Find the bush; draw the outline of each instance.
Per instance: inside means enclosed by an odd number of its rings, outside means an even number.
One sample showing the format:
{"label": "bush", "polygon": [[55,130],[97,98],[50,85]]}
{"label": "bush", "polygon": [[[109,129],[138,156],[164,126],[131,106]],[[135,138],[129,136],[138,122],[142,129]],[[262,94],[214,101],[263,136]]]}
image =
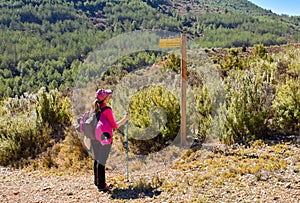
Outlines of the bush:
{"label": "bush", "polygon": [[275,125],[274,127],[278,130],[285,133],[298,132],[299,132],[300,128],[300,78],[298,77],[297,79],[287,78],[285,84],[278,85],[277,87],[276,98],[273,102],[273,110],[275,113]]}
{"label": "bush", "polygon": [[180,73],[181,61],[180,57],[175,55],[176,54],[173,53],[169,54],[166,61],[163,65],[164,68],[169,69],[172,71],[177,72],[175,73]]}
{"label": "bush", "polygon": [[38,158],[32,161],[29,169],[38,170],[44,169],[57,168],[63,171],[72,171],[76,172],[84,170],[91,170],[93,165],[92,159],[84,147],[78,136],[76,131],[72,128],[67,130],[65,139],[61,142],[55,144],[50,148],[46,151],[39,155]]}
{"label": "bush", "polygon": [[131,101],[129,112],[131,116],[131,122],[135,127],[130,134],[136,137],[131,137],[131,141],[136,149],[136,152],[144,152],[148,153],[159,149],[164,146],[166,142],[172,140],[176,137],[180,127],[180,106],[177,98],[170,92],[159,86],[151,86],[139,91],[137,94],[133,96]]}
{"label": "bush", "polygon": [[38,116],[37,119],[42,122],[44,123],[48,123],[53,127],[55,127],[55,125],[69,125],[71,120],[70,119],[71,116],[70,111],[70,99],[68,98],[62,98],[61,92],[60,94],[57,90],[52,90],[48,93],[47,93],[45,88],[41,88],[37,94],[36,111]]}
{"label": "bush", "polygon": [[249,141],[261,138],[266,133],[269,110],[268,103],[270,95],[268,94],[271,84],[267,77],[264,75],[268,74],[258,68],[245,71],[235,71],[230,74],[226,80],[226,119],[224,128],[224,132],[221,138],[224,142],[229,144],[237,142],[245,143]]}
{"label": "bush", "polygon": [[68,99],[62,99],[58,91],[51,91],[48,95],[44,88],[36,94],[26,94],[19,98],[8,98],[3,101],[0,120],[0,165],[7,165],[18,166],[20,160],[30,158],[34,158],[39,154],[47,150],[47,148],[53,145],[55,140],[59,140],[64,138],[64,129],[71,124],[70,104]]}
{"label": "bush", "polygon": [[226,71],[231,70],[240,70],[245,69],[245,60],[244,60],[239,57],[238,50],[233,48],[232,48],[228,50],[228,55],[227,59],[223,60],[220,65],[221,65],[221,69]]}
{"label": "bush", "polygon": [[258,44],[254,46],[254,56],[257,57],[258,57],[262,59],[267,59],[267,51],[263,44]]}
{"label": "bush", "polygon": [[56,90],[51,90],[48,94],[45,89],[46,88],[41,88],[37,94],[36,97],[36,104],[35,108],[37,116],[37,121],[42,128],[45,125],[49,125],[55,132],[56,133],[51,136],[57,141],[64,138],[64,136],[62,132],[64,131],[65,126],[71,126],[70,100],[69,98],[61,98],[61,94]]}
{"label": "bush", "polygon": [[211,125],[211,123],[212,117],[211,119],[212,104],[211,99],[208,93],[208,90],[206,86],[203,86],[203,87],[196,90],[195,89],[195,93],[197,104],[196,102],[197,114],[198,118],[199,116],[199,121],[198,128],[197,137],[199,140],[199,141],[203,142],[210,132],[209,130]]}
{"label": "bush", "polygon": [[[38,127],[35,116],[29,112],[15,113],[9,112],[2,115],[0,119],[0,165],[6,166],[7,165],[18,167],[19,163],[17,162],[23,158],[25,159],[29,157],[34,158],[38,154],[45,150],[51,143],[51,136],[52,130],[49,125],[45,125],[42,127]],[[12,108],[12,111],[17,110]]]}

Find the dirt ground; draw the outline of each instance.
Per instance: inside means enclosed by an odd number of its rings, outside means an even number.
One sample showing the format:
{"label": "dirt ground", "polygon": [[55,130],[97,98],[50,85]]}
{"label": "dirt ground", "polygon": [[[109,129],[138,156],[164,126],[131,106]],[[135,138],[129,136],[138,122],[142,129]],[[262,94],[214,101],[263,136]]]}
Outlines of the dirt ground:
{"label": "dirt ground", "polygon": [[[151,162],[145,158],[137,160],[131,159],[130,164],[131,169],[129,182],[126,181],[124,157],[120,157],[116,162],[108,165],[107,174],[107,180],[115,186],[109,193],[98,192],[93,183],[93,172],[89,171],[75,173],[61,172],[16,170],[4,167],[0,168],[0,201],[12,203],[23,202],[97,202],[199,202],[270,202],[295,203],[300,202],[300,150],[298,144],[286,147],[267,148],[263,147],[253,151],[238,150],[216,149],[203,148],[195,152],[190,153],[171,163],[156,162],[160,157],[152,158]],[[262,169],[256,172],[250,171],[241,173],[241,169],[237,169],[244,164],[248,167],[245,163],[261,164]],[[272,166],[277,168],[268,170],[265,164],[272,164],[276,162],[267,162],[279,157],[278,165],[284,163],[284,169],[280,166]]]}

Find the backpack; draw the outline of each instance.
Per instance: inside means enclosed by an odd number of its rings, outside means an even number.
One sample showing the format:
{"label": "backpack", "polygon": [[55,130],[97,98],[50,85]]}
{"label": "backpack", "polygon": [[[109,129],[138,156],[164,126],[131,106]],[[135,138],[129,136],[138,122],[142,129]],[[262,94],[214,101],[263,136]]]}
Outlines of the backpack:
{"label": "backpack", "polygon": [[[95,134],[95,130],[98,122],[101,118],[102,117],[106,120],[104,116],[101,113],[108,108],[111,108],[109,107],[105,107],[101,109],[101,111],[97,114],[98,113],[88,111],[84,113],[79,122],[78,132],[79,130],[79,132],[84,134],[84,143],[87,149],[90,150],[91,148],[91,140],[95,140],[96,139]],[[104,140],[106,139],[104,138],[103,138]]]}
{"label": "backpack", "polygon": [[[106,119],[103,114],[100,113],[100,117],[98,122],[97,123],[95,130],[95,136],[96,140],[98,140],[104,147],[104,145],[108,145],[112,143],[112,128],[110,124]],[[107,106],[102,109],[101,110],[102,113],[105,109],[111,108]]]}
{"label": "backpack", "polygon": [[95,139],[95,136],[94,131],[98,121],[97,116],[95,112],[85,112],[82,117],[80,121],[80,132],[84,134],[86,137],[91,139]]}

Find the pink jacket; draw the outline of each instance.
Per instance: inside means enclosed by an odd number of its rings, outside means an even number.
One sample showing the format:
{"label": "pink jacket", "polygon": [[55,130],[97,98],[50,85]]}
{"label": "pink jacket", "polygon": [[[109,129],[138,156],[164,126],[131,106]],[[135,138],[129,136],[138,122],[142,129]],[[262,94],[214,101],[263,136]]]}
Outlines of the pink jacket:
{"label": "pink jacket", "polygon": [[[100,118],[100,119],[95,129],[95,137],[102,145],[111,144],[113,140],[113,129],[117,129],[118,127],[118,126],[114,118],[113,112],[112,112],[111,108],[108,108],[102,112]],[[108,132],[111,136],[107,139],[102,140],[101,136],[104,132]],[[101,109],[108,105],[104,104],[101,107]]]}
{"label": "pink jacket", "polygon": [[[106,119],[110,124],[112,128],[113,129],[117,129],[118,127],[117,123],[116,122],[113,114],[112,109],[109,108],[107,109],[103,112],[102,113]],[[101,107],[101,109],[105,107],[106,106],[108,105],[104,103]]]}

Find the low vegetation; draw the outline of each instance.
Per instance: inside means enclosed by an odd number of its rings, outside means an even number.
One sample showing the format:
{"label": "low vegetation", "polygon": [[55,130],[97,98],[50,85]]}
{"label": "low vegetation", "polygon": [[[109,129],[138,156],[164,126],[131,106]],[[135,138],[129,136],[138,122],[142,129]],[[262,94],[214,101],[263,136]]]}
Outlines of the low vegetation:
{"label": "low vegetation", "polygon": [[[280,53],[274,54],[268,53],[264,46],[258,45],[254,48],[253,57],[247,58],[242,58],[238,49],[228,51],[228,59],[220,62],[219,68],[224,73],[225,95],[225,102],[219,107],[221,120],[217,123],[222,131],[212,135],[211,127],[213,120],[212,104],[214,105],[211,95],[207,91],[206,87],[202,82],[192,87],[197,101],[196,109],[197,123],[191,123],[197,129],[197,136],[201,143],[212,136],[227,144],[241,143],[245,145],[260,138],[266,140],[284,136],[299,136],[300,124],[300,101],[299,66],[298,60],[299,50],[291,46],[283,51],[285,55],[289,57],[287,61]],[[51,168],[71,166],[88,159],[88,155],[82,146],[81,141],[82,137],[75,132],[74,123],[74,116],[71,112],[70,98],[64,96],[57,91],[51,91],[47,93],[43,87],[37,94],[30,94],[17,98],[7,98],[1,102],[1,126],[0,130],[1,146],[0,155],[1,165],[24,166],[31,163],[31,160],[41,157],[41,164],[34,163],[34,167],[41,166]],[[153,122],[162,122],[158,130],[161,134],[155,144],[145,145],[143,138],[140,143],[131,140],[131,146],[137,148],[136,153],[146,150],[150,153],[167,144],[168,140],[172,140],[178,131],[180,117],[176,117],[179,113],[176,97],[159,86],[154,86],[145,89],[135,96],[131,104],[132,124],[139,128],[147,128]],[[155,103],[147,102],[147,109],[156,112],[159,117],[149,118],[144,104],[142,98],[147,98]],[[236,60],[242,61],[245,66],[237,68],[236,63],[232,61],[233,53]],[[60,157],[62,153],[71,151],[70,157]],[[177,60],[175,56],[165,68],[172,67],[172,60]],[[162,109],[168,114],[160,114]],[[153,145],[157,148],[149,151]],[[166,95],[159,98],[158,95]]]}

